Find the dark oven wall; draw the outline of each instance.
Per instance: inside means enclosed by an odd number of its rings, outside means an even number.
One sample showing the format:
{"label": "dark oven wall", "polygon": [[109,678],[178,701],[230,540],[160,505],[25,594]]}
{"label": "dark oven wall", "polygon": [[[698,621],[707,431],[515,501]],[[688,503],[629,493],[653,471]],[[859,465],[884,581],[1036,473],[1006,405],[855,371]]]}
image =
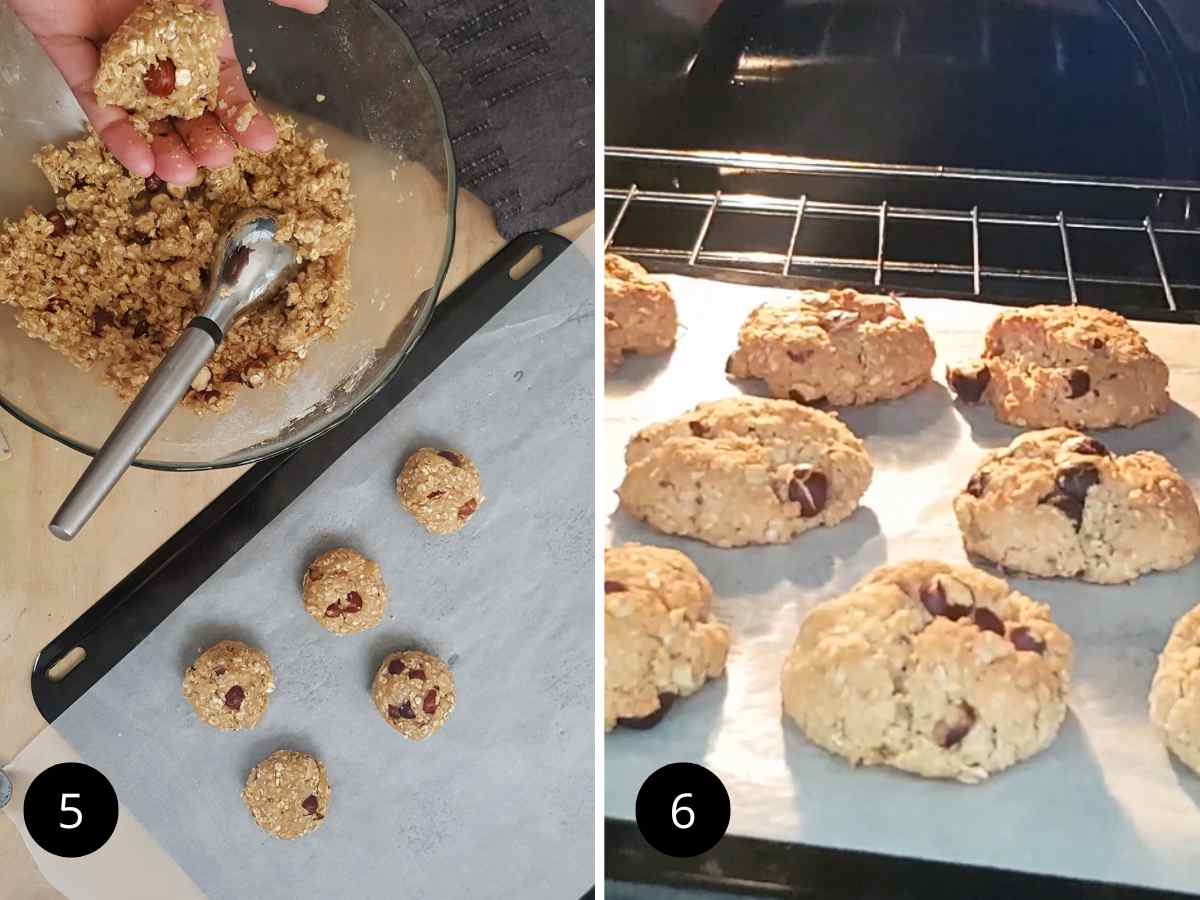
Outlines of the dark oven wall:
{"label": "dark oven wall", "polygon": [[753,150],[877,161],[1179,179],[1197,179],[1200,150],[1197,146],[1196,62],[1200,56],[1200,3],[1192,0],[644,0],[607,0],[607,144]]}

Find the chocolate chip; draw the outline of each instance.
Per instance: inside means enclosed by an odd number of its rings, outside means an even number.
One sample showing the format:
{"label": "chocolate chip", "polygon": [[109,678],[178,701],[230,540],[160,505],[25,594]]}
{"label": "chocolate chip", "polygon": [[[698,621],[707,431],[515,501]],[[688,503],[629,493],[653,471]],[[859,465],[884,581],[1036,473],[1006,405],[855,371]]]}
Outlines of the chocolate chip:
{"label": "chocolate chip", "polygon": [[307,575],[310,581],[319,581],[323,577],[320,568],[313,566],[308,569]]}
{"label": "chocolate chip", "polygon": [[626,586],[622,583],[617,581],[606,580],[604,583],[604,589],[605,593],[622,592],[627,590]]}
{"label": "chocolate chip", "polygon": [[391,675],[401,675],[405,670],[405,666],[402,660],[398,658],[389,661],[387,672]]}
{"label": "chocolate chip", "polygon": [[363,606],[363,601],[361,595],[355,591],[351,591],[347,596],[345,600],[345,611],[349,613],[354,613],[360,611]]}
{"label": "chocolate chip", "polygon": [[964,702],[959,705],[960,715],[956,721],[950,722],[943,720],[935,724],[932,736],[939,746],[945,749],[953,747],[960,743],[975,723],[975,711],[970,705]]}
{"label": "chocolate chip", "polygon": [[919,590],[919,599],[932,616],[945,616],[950,606],[944,587],[937,581],[922,586]]}
{"label": "chocolate chip", "polygon": [[395,719],[401,718],[408,719],[414,719],[416,715],[412,708],[410,701],[406,700],[398,706],[389,704],[388,709],[388,714],[390,718]]}
{"label": "chocolate chip", "polygon": [[1104,340],[1098,337],[1092,339],[1090,345],[1093,350],[1097,350],[1102,349],[1105,345]]}
{"label": "chocolate chip", "polygon": [[981,498],[986,490],[989,480],[989,474],[985,471],[977,471],[971,477],[968,482],[966,489],[966,493],[976,498]]}
{"label": "chocolate chip", "polygon": [[319,807],[318,799],[315,795],[311,794],[301,804],[303,809],[310,815],[315,815]]}
{"label": "chocolate chip", "polygon": [[979,362],[955,369],[951,368],[947,370],[947,377],[951,388],[960,399],[968,403],[976,403],[980,401],[990,382],[990,370],[985,363]]}
{"label": "chocolate chip", "polygon": [[134,339],[139,339],[147,335],[151,329],[144,317],[140,317],[135,320],[132,335]]}
{"label": "chocolate chip", "polygon": [[1051,506],[1061,511],[1072,521],[1074,528],[1077,532],[1081,529],[1084,506],[1084,502],[1082,499],[1059,492],[1055,492],[1039,500],[1040,504]]}
{"label": "chocolate chip", "polygon": [[458,510],[458,518],[465,520],[471,517],[478,508],[478,502],[473,498],[465,502]]}
{"label": "chocolate chip", "polygon": [[144,75],[143,82],[146,91],[153,96],[162,97],[170,96],[174,92],[176,85],[176,67],[171,59],[164,59],[153,64]]}
{"label": "chocolate chip", "polygon": [[692,434],[698,437],[705,437],[709,432],[709,428],[701,422],[697,421],[690,421],[689,426]]}
{"label": "chocolate chip", "polygon": [[437,455],[449,461],[456,467],[463,467],[463,460],[461,456],[453,451],[443,450],[444,451],[439,451]]}
{"label": "chocolate chip", "polygon": [[726,374],[732,374],[733,367],[733,363],[734,355],[730,354],[727,358],[725,369]]}
{"label": "chocolate chip", "polygon": [[156,192],[162,189],[164,185],[163,180],[155,174],[152,174],[144,179],[144,184],[145,190],[151,192]]}
{"label": "chocolate chip", "polygon": [[342,616],[342,609],[339,603],[335,602],[328,606],[325,612],[325,617],[334,618]]}
{"label": "chocolate chip", "polygon": [[1015,648],[1020,651],[1029,651],[1041,654],[1044,652],[1045,644],[1040,640],[1026,627],[1017,627],[1012,630],[1009,637]]}
{"label": "chocolate chip", "polygon": [[226,671],[225,667],[217,667],[213,672],[214,677],[219,677],[223,675]]}
{"label": "chocolate chip", "polygon": [[422,704],[422,708],[425,713],[431,715],[436,712],[438,704],[438,693],[436,688],[429,690],[424,696]]}
{"label": "chocolate chip", "polygon": [[426,674],[424,670],[419,668],[408,669],[408,676],[410,679],[424,681],[426,680]]}
{"label": "chocolate chip", "polygon": [[114,315],[110,312],[100,308],[96,308],[93,312],[93,335],[100,336],[106,328],[113,325],[115,321]]}
{"label": "chocolate chip", "polygon": [[1063,442],[1062,449],[1068,452],[1086,455],[1109,456],[1110,452],[1106,446],[1096,439],[1086,436],[1079,436]]}
{"label": "chocolate chip", "polygon": [[443,496],[446,492],[442,490],[436,490],[431,492],[427,495],[427,499],[431,500]]}
{"label": "chocolate chip", "polygon": [[239,711],[245,698],[245,692],[242,686],[236,685],[227,690],[224,700],[224,705],[234,711]]}
{"label": "chocolate chip", "polygon": [[813,517],[821,512],[826,504],[828,493],[828,480],[824,474],[816,470],[810,465],[803,465],[795,468],[788,483],[788,500],[799,503],[802,518]]}
{"label": "chocolate chip", "polygon": [[1074,369],[1068,373],[1066,377],[1069,389],[1068,398],[1075,399],[1084,395],[1091,389],[1091,380],[1087,371],[1083,369]]}
{"label": "chocolate chip", "polygon": [[1082,502],[1086,499],[1088,491],[1100,481],[1099,471],[1095,465],[1089,462],[1071,465],[1060,468],[1056,474],[1056,484],[1059,492],[1078,499]]}
{"label": "chocolate chip", "polygon": [[52,224],[52,236],[59,237],[63,235],[67,232],[68,226],[65,218],[61,212],[56,210],[49,213],[46,218]]}
{"label": "chocolate chip", "polygon": [[646,730],[652,728],[660,722],[673,704],[677,696],[669,693],[659,694],[659,708],[647,716],[639,717],[622,717],[617,720],[618,725],[639,730]]}
{"label": "chocolate chip", "polygon": [[1002,636],[1004,635],[1004,626],[1002,620],[993,612],[983,607],[976,607],[973,613],[972,619],[975,625],[982,630],[992,632]]}
{"label": "chocolate chip", "polygon": [[809,350],[796,351],[788,350],[787,355],[792,361],[801,364],[805,363],[813,356],[813,351]]}

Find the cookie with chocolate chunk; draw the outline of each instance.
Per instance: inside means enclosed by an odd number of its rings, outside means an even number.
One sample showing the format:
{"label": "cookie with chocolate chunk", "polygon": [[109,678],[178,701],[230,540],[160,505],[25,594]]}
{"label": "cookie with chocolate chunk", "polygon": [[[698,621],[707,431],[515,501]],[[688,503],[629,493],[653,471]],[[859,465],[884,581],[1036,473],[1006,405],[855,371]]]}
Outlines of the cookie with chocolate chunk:
{"label": "cookie with chocolate chunk", "polygon": [[1049,747],[1065,718],[1073,651],[1071,639],[1051,620],[1049,608],[1011,589],[1005,582],[973,568],[934,561],[914,561],[876,569],[845,595],[817,605],[805,617],[782,672],[781,685],[784,712],[811,742],[858,765],[884,765],[926,777],[976,783]]}
{"label": "cookie with chocolate chunk", "polygon": [[226,639],[204,650],[186,671],[182,683],[183,695],[202,722],[224,732],[254,728],[266,711],[270,697],[275,687],[272,669],[266,654],[239,641]]}
{"label": "cookie with chocolate chunk", "polygon": [[453,677],[445,663],[437,657],[420,651],[411,650],[393,652],[387,656],[379,667],[372,686],[372,699],[379,713],[392,728],[410,740],[424,740],[444,725],[454,707],[456,698]]}
{"label": "cookie with chocolate chunk", "polygon": [[949,385],[964,403],[989,402],[1000,421],[1024,427],[1043,428],[1062,426],[1083,429],[1132,426],[1164,414],[1168,406],[1168,368],[1127,320],[1111,311],[1086,307],[1045,305],[1001,312],[987,329],[983,358],[947,369]]}
{"label": "cookie with chocolate chunk", "polygon": [[988,454],[953,503],[966,550],[1012,571],[1041,576],[1074,577],[1097,583],[1122,583],[1149,572],[1181,568],[1200,552],[1200,511],[1191,488],[1165,457],[1148,451],[1116,456],[1096,439],[1063,427],[1021,434],[1008,447]]}
{"label": "cookie with chocolate chunk", "polygon": [[461,452],[454,450],[439,450],[427,447],[418,449],[406,461],[396,483],[396,489],[403,505],[420,525],[432,534],[451,534],[463,528],[476,512],[484,499],[479,472],[474,463]]}
{"label": "cookie with chocolate chunk", "polygon": [[388,601],[387,591],[379,564],[348,548],[337,548],[321,555],[310,564],[304,575],[302,586],[303,601],[307,611],[326,630],[339,635],[358,633],[377,626],[382,620]]}
{"label": "cookie with chocolate chunk", "polygon": [[331,792],[331,788],[324,765],[310,755],[301,752],[280,750],[273,753],[255,766],[250,772],[242,795],[243,801],[259,826],[274,837],[291,840],[312,832],[321,825],[327,816]]}

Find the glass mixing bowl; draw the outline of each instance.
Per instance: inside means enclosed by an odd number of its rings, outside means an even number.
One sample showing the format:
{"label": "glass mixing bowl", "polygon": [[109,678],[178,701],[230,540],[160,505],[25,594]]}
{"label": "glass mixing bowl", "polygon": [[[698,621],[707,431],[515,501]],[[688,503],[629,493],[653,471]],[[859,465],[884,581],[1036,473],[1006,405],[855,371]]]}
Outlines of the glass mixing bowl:
{"label": "glass mixing bowl", "polygon": [[[370,0],[336,0],[322,16],[307,16],[263,2],[227,4],[242,66],[257,65],[248,79],[263,108],[296,116],[310,133],[328,140],[330,155],[350,163],[357,229],[349,258],[355,308],[339,332],[311,347],[303,366],[287,385],[242,390],[232,411],[202,416],[177,408],[134,464],[149,468],[183,470],[234,466],[254,462],[297,446],[336,425],[373,396],[395,372],[429,320],[443,282],[453,244],[456,183],[452,152],[437,91],[401,29]],[[86,121],[56,70],[4,4],[0,5],[0,218],[16,217],[27,207],[53,209],[53,194],[31,160],[38,147],[80,136]],[[113,389],[101,382],[101,366],[82,372],[42,341],[28,337],[16,327],[12,306],[0,303],[0,404],[24,423],[88,455],[102,443],[126,408]]]}

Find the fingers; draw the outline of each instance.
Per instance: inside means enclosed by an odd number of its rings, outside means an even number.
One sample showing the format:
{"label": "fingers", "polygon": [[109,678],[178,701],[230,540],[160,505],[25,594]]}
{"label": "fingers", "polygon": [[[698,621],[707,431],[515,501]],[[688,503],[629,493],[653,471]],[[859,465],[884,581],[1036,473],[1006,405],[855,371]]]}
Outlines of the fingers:
{"label": "fingers", "polygon": [[191,184],[195,179],[198,171],[195,161],[179,131],[169,121],[161,120],[150,125],[152,136],[151,142],[154,158],[154,172],[167,183],[181,185]]}
{"label": "fingers", "polygon": [[144,138],[134,127],[128,117],[123,114],[104,127],[97,126],[95,117],[89,116],[101,139],[120,163],[132,174],[139,177],[147,177],[155,172],[156,167],[155,154]]}
{"label": "fingers", "polygon": [[274,148],[277,136],[270,119],[257,109],[244,79],[241,67],[236,58],[222,58],[220,74],[219,102],[216,116],[229,135],[242,146],[259,153],[268,152]]}
{"label": "fingers", "polygon": [[196,165],[212,169],[222,168],[232,163],[235,155],[236,149],[235,143],[212,114],[207,113],[195,119],[185,121],[175,120],[175,129],[186,145]]}
{"label": "fingers", "polygon": [[328,7],[328,0],[272,0],[276,5],[297,10],[303,12],[311,14],[317,14],[322,12]]}

